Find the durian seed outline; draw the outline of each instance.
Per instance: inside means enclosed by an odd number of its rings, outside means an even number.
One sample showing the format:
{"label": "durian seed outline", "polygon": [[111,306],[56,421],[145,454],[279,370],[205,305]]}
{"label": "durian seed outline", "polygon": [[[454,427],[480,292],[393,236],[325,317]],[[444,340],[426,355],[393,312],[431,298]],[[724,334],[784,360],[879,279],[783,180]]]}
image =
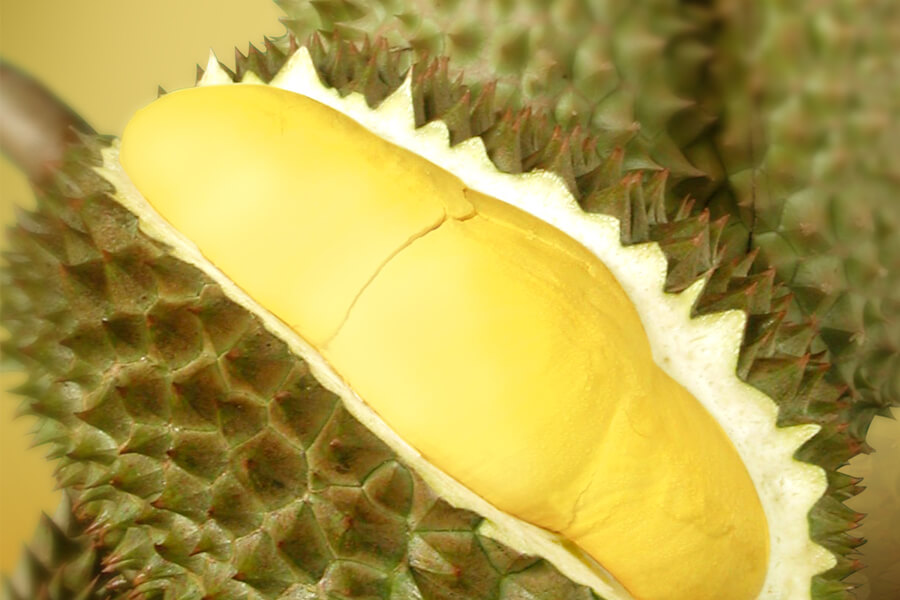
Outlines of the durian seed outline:
{"label": "durian seed outline", "polygon": [[[374,110],[358,92],[343,97],[320,81],[306,47],[300,47],[268,85],[305,95],[345,114],[383,138],[420,155],[457,176],[471,189],[486,193],[526,211],[567,233],[597,255],[611,270],[637,307],[659,366],[688,389],[714,416],[734,443],[756,486],[769,524],[771,549],[767,575],[758,599],[811,598],[811,577],[835,566],[837,557],[810,539],[808,514],[827,489],[825,469],[793,459],[794,452],[821,429],[817,424],[776,427],[777,407],[772,399],[738,378],[736,368],[747,314],[734,310],[691,318],[691,309],[706,282],[701,279],[679,294],[664,293],[666,259],[656,242],[623,247],[620,243],[619,221],[613,217],[583,212],[559,176],[544,170],[512,175],[500,172],[491,162],[481,139],[475,136],[451,148],[447,126],[440,120],[415,128],[410,77]],[[300,336],[249,297],[204,257],[198,248],[155,212],[130,181],[118,161],[118,142],[103,151],[104,165],[95,170],[115,187],[114,199],[138,216],[142,232],[170,247],[173,256],[196,266],[220,285],[228,297],[262,319],[264,326],[310,364],[313,375],[327,388],[339,395],[349,411],[391,448],[450,503],[486,517],[479,531],[517,550],[542,556],[573,581],[590,587],[609,600],[631,599],[630,594],[592,559],[559,536],[533,526],[496,509],[426,461],[383,422]],[[240,83],[233,82],[212,53],[199,85],[266,85],[258,76],[248,71]],[[646,318],[651,309],[655,318]]]}

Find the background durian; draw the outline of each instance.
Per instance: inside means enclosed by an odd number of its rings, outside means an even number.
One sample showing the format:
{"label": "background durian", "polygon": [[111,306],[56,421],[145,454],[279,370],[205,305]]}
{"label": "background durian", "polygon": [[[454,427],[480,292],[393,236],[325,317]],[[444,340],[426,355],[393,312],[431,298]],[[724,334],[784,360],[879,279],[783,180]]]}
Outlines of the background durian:
{"label": "background durian", "polygon": [[[898,254],[890,249],[889,243],[892,238],[893,227],[891,207],[877,200],[871,203],[883,217],[877,217],[882,220],[870,225],[863,220],[860,226],[871,227],[872,235],[866,239],[870,244],[861,246],[857,245],[860,238],[832,225],[831,218],[839,218],[838,222],[858,223],[852,219],[842,218],[831,210],[827,213],[817,208],[815,204],[804,200],[802,194],[798,194],[798,199],[791,203],[798,208],[787,212],[795,225],[792,229],[790,220],[785,224],[776,218],[773,223],[771,219],[759,218],[760,227],[766,227],[757,238],[775,238],[781,241],[796,242],[796,237],[801,235],[813,239],[813,244],[802,245],[795,243],[786,249],[781,248],[780,260],[771,256],[772,263],[779,268],[779,275],[789,280],[793,277],[797,284],[797,288],[807,292],[808,303],[802,309],[810,313],[823,312],[825,320],[841,318],[837,325],[829,327],[835,332],[831,337],[835,344],[846,344],[848,339],[855,342],[861,338],[858,334],[854,340],[853,327],[859,324],[853,321],[861,319],[871,322],[880,319],[886,319],[889,324],[869,326],[866,330],[868,337],[864,343],[857,344],[850,351],[842,350],[835,353],[841,358],[843,377],[850,383],[858,387],[867,399],[869,406],[885,406],[893,395],[896,399],[896,379],[891,383],[891,377],[897,377],[896,356],[896,322],[892,328],[890,322],[892,315],[896,315],[896,304],[892,307],[889,303],[892,298],[895,303],[897,298],[895,275],[900,269],[894,268]],[[51,47],[50,42],[36,44],[33,36],[29,35],[23,39],[22,33],[28,34],[35,30],[21,24],[27,22],[29,7],[4,7],[2,46],[3,54],[50,83],[64,97],[71,100],[74,106],[101,131],[114,132],[121,130],[121,125],[134,108],[143,103],[151,96],[157,82],[168,88],[182,87],[189,84],[190,74],[179,81],[163,72],[151,73],[137,64],[137,59],[127,51],[122,51],[119,55],[119,48],[151,49],[154,55],[161,45],[157,39],[152,39],[143,44],[133,42],[134,33],[121,25],[122,13],[117,14],[111,3],[110,6],[102,6],[104,13],[92,14],[82,13],[80,17],[81,27],[74,27],[64,11],[69,9],[63,5],[58,7],[58,16],[66,31],[78,35],[77,42],[62,43],[58,48]],[[655,163],[664,165],[670,169],[675,186],[681,186],[702,201],[707,198],[716,198],[723,193],[721,182],[727,180],[739,182],[742,177],[747,177],[748,168],[754,172],[747,160],[709,158],[719,156],[717,148],[728,144],[724,134],[720,134],[719,138],[707,131],[667,131],[668,136],[675,138],[671,143],[661,143],[654,146],[651,142],[656,141],[655,133],[665,130],[668,121],[682,106],[673,100],[669,102],[661,102],[662,114],[648,114],[638,109],[635,114],[629,113],[628,101],[620,102],[615,107],[619,112],[612,112],[596,121],[606,126],[610,131],[617,132],[617,143],[630,142],[626,147],[626,161],[631,160],[630,166],[651,166]],[[184,61],[173,57],[164,61],[170,74],[181,65],[197,62],[203,63],[205,59],[205,49],[213,38],[213,32],[203,36],[202,23],[216,25],[210,29],[218,30],[218,35],[223,36],[222,29],[218,27],[219,19],[225,15],[234,16],[236,23],[235,33],[222,42],[222,47],[215,47],[220,57],[228,56],[228,45],[231,41],[249,38],[259,39],[261,33],[278,34],[278,27],[274,25],[274,15],[278,13],[267,2],[259,1],[252,6],[248,3],[241,4],[245,12],[227,11],[221,3],[202,5],[202,13],[194,24],[185,18],[183,22],[191,35],[179,36],[178,40],[189,40],[197,43],[197,47],[189,49],[190,56]],[[879,518],[876,513],[870,520],[876,527],[869,526],[875,533],[869,534],[870,542],[866,562],[876,564],[880,558],[884,559],[884,565],[879,572],[879,567],[871,568],[867,575],[872,578],[884,576],[884,584],[872,584],[873,594],[891,593],[897,581],[891,583],[888,578],[896,574],[898,552],[896,534],[891,538],[892,530],[887,525],[897,520],[889,515]],[[865,482],[871,487],[879,482],[879,477],[883,477],[885,482],[883,496],[876,498],[877,492],[870,490],[858,500],[854,507],[864,511],[875,511],[879,507],[887,511],[897,506],[897,471],[888,464],[884,466],[879,465],[870,479]],[[744,231],[756,226],[756,212],[762,212],[739,197],[727,200],[721,200],[712,205],[721,213],[728,212],[729,201],[733,200],[732,212],[743,218],[731,222],[739,225],[732,225],[729,233],[736,241],[730,248],[741,248],[749,237],[742,230],[740,224],[744,224]],[[889,463],[892,456],[897,454],[897,433],[884,435],[884,441],[880,441],[879,431],[886,431],[895,423],[877,419],[869,442],[882,452],[873,456],[875,462]],[[135,86],[143,86],[144,92],[136,93],[131,101],[126,100],[116,122],[109,104],[115,91],[133,91],[134,87],[122,82],[125,73],[137,75]],[[63,79],[57,85],[52,74],[43,70],[43,65],[57,67],[59,71],[70,75],[86,77],[94,68],[99,82],[93,86],[71,81],[72,90],[63,88]],[[789,106],[781,109],[787,133],[782,138],[788,141],[781,146],[789,148],[783,152],[786,160],[807,154],[801,151],[790,151],[790,144],[794,143],[802,148],[804,141],[801,134],[799,142],[792,140],[790,136],[790,125],[796,125],[797,109],[792,114]],[[117,44],[106,35],[86,35],[82,32],[101,27],[102,18],[115,19],[119,33],[122,37],[122,43]],[[796,81],[802,78],[791,72],[786,75],[776,74],[780,55],[770,48],[763,50],[773,56],[772,60],[775,64],[761,76],[763,80],[783,77],[787,80]],[[798,246],[808,248],[802,256],[814,260],[804,260],[802,264],[821,269],[820,274],[808,271],[796,273],[797,260],[792,258]],[[86,104],[80,104],[79,95],[94,89],[99,90],[99,98],[102,103],[94,113]],[[3,194],[5,203],[15,196],[27,197],[27,192],[17,191],[13,187],[13,176],[8,174],[8,168],[4,178]],[[702,32],[683,45],[688,53],[693,52],[703,58],[703,44],[709,41],[702,38]],[[690,158],[709,171],[713,171],[716,176],[708,181],[692,178],[693,172],[690,167]],[[630,70],[630,64],[626,61],[623,67],[617,64],[615,68],[622,68],[625,72],[634,76],[635,82],[629,84],[633,90],[644,90],[641,69]],[[868,367],[865,358],[866,352],[874,353],[881,352],[886,358],[878,373],[872,373],[872,367]],[[897,154],[893,153],[886,134],[882,142],[882,148],[873,153],[878,160],[888,161]],[[871,254],[882,252],[880,270],[875,266],[878,285],[868,286],[872,275],[865,270],[874,263]],[[865,191],[866,197],[873,198],[886,197],[884,189],[896,191],[896,180],[892,183],[888,180],[887,186]],[[863,475],[872,468],[860,459],[845,471],[855,475]],[[248,31],[247,20],[251,13],[254,17],[265,15],[260,21],[262,29],[255,31]],[[887,116],[888,127],[879,129],[876,122],[874,131],[890,131],[891,118],[896,116],[896,112],[891,112],[891,107],[885,107],[884,112]],[[867,18],[872,19],[877,23],[877,18],[888,19],[891,15],[876,12],[873,8],[871,12],[861,11]],[[838,290],[823,295],[814,283],[825,282],[833,289],[837,286]],[[428,43],[429,30],[426,19],[425,24],[412,22],[423,33],[424,43]],[[773,248],[777,248],[776,243],[759,243],[765,253],[779,255]],[[578,95],[564,90],[562,94],[569,97],[569,106],[578,107]],[[161,5],[152,9],[164,19],[174,9],[165,8]],[[31,16],[35,25],[48,17],[33,9]],[[868,27],[881,34],[889,36],[891,31],[889,27],[880,28],[873,24]],[[94,49],[83,41],[92,38],[100,40],[100,48]],[[652,77],[648,77],[655,85],[645,88],[662,97],[665,92],[653,88],[658,82]],[[634,120],[641,120],[643,127],[638,131],[630,131],[629,128]],[[61,31],[51,37],[54,44],[60,44],[65,38]],[[747,96],[735,92],[735,103],[739,114],[741,100]],[[572,122],[572,116],[563,111],[558,116],[565,122]],[[686,8],[692,11],[697,11],[703,8],[699,3],[692,3]],[[625,39],[646,39],[623,26],[623,29],[628,30],[631,37]],[[810,222],[821,227],[818,231],[814,228],[810,233],[810,227],[799,227]],[[890,98],[888,91],[871,95],[876,98]],[[890,86],[889,80],[875,80],[874,84],[876,88],[881,84]],[[846,66],[852,69],[856,65],[852,53]],[[815,219],[804,218],[803,210],[811,211]],[[720,13],[708,13],[710,19],[722,19]],[[722,36],[736,35],[724,26]],[[721,163],[721,170],[717,172],[708,165]],[[649,58],[650,67],[659,67],[659,62]],[[590,56],[596,57],[599,52],[598,48],[591,48]],[[884,298],[882,309],[871,306]],[[842,310],[827,312],[832,306],[841,306]],[[48,61],[42,64],[38,59],[44,53]],[[77,48],[86,55],[73,54],[72,48]],[[714,107],[704,106],[700,107],[714,114]],[[856,293],[839,291],[852,286]],[[520,53],[528,54],[528,46],[518,49]],[[689,31],[678,39],[691,38],[691,32]],[[818,148],[819,140],[811,140],[812,147]],[[740,55],[737,54],[730,59],[740,62]],[[802,16],[789,16],[788,22],[792,18],[802,20]],[[516,88],[513,86],[506,92],[512,95]],[[44,509],[50,511],[54,507],[52,502]],[[118,50],[110,55],[109,47],[114,47]],[[828,117],[828,107],[826,102],[824,118]],[[121,65],[117,67],[113,60],[122,60]],[[143,21],[147,16],[141,15],[135,20]],[[166,42],[162,46],[171,47],[174,42]],[[875,550],[876,544],[883,544],[880,551]],[[332,3],[332,7],[340,8],[341,3]],[[875,170],[884,169],[883,165],[875,165]],[[336,20],[340,20],[342,13],[338,10]],[[808,114],[801,109],[799,113],[809,118]],[[835,266],[836,255],[842,262]],[[884,39],[878,35],[873,36],[876,41]],[[861,373],[857,366],[861,361],[863,365]],[[736,184],[731,188],[741,190],[740,185]],[[148,6],[133,10],[150,10]],[[624,117],[622,113],[622,104],[626,105]],[[844,274],[840,273],[842,265],[849,265],[844,268]],[[739,89],[740,81],[738,77],[735,87]],[[184,14],[185,8],[179,7],[180,14]],[[675,9],[684,10],[685,6],[676,6]],[[16,46],[17,37],[21,42],[21,46]],[[851,17],[855,13],[848,7]],[[688,139],[693,141],[689,144],[683,143]],[[292,6],[287,3],[287,9],[292,10]],[[731,118],[741,124],[741,119]],[[35,52],[37,46],[43,52]],[[779,188],[777,193],[786,193]],[[303,34],[304,30],[299,30],[297,34]],[[102,56],[103,60],[92,60]],[[24,12],[17,15],[17,9]],[[653,48],[653,42],[646,45]],[[42,23],[41,27],[51,27]],[[182,67],[181,73],[188,71]],[[893,346],[894,354],[889,353]],[[830,182],[825,183],[829,185],[837,185]],[[834,201],[839,207],[841,202]],[[775,210],[776,214],[781,214],[779,210]],[[785,276],[785,270],[791,271]],[[677,151],[680,146],[684,151]],[[897,170],[891,171],[896,176]],[[9,463],[4,458],[4,465]],[[11,436],[3,435],[9,440]],[[565,8],[564,4],[556,5]],[[433,36],[430,43],[434,43]],[[589,92],[594,88],[587,88]],[[13,403],[6,403],[7,407]],[[79,11],[85,10],[82,6]],[[880,521],[883,525],[878,527]],[[534,93],[540,93],[539,89]]]}

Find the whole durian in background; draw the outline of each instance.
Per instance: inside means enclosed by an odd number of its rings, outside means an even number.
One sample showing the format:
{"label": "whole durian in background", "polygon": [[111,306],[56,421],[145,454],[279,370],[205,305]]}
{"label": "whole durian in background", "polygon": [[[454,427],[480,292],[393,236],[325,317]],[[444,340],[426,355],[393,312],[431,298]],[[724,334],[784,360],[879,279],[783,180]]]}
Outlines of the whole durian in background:
{"label": "whole durian in background", "polygon": [[[417,122],[444,119],[455,143],[479,134],[499,169],[515,172],[541,168],[559,172],[586,210],[610,213],[623,220],[623,243],[659,241],[669,260],[668,289],[678,291],[713,270],[697,313],[738,308],[750,313],[738,374],[779,402],[782,425],[816,422],[823,428],[797,456],[828,470],[830,489],[810,515],[813,538],[843,559],[812,584],[814,598],[850,598],[841,579],[858,568],[851,530],[860,517],[841,504],[860,487],[836,469],[863,450],[870,419],[898,401],[898,240],[897,85],[897,10],[892,3],[819,2],[810,15],[779,3],[645,1],[641,2],[282,2],[293,35],[237,58],[233,75],[272,78],[298,43],[307,45],[323,80],[343,92],[360,91],[374,105],[400,85],[411,67]],[[61,459],[60,482],[74,491],[75,518],[49,524],[32,564],[31,584],[61,599],[98,577],[84,597],[181,596],[201,587],[213,596],[313,597],[312,582],[334,597],[591,597],[542,560],[517,555],[477,532],[477,516],[450,508],[398,462],[367,477],[372,466],[391,460],[389,450],[337,406],[297,359],[199,274],[138,233],[133,218],[104,197],[108,184],[87,169],[106,142],[89,138],[42,190],[41,207],[14,231],[4,291],[4,322],[13,335],[4,352],[30,367],[29,410],[45,417],[38,440],[51,443]],[[304,470],[314,463],[322,478],[319,500],[258,529],[268,511],[287,502],[266,480],[302,487],[290,473],[246,470],[218,477],[231,461],[229,443],[256,434],[261,442],[243,450]],[[302,429],[295,432],[308,455],[292,457],[266,429],[296,423],[297,397],[314,398],[320,409],[302,418],[325,423],[335,444],[314,443]],[[207,423],[215,411],[221,430],[196,435],[162,432],[162,422]],[[75,410],[73,388],[86,392],[108,389],[89,410]],[[226,400],[217,407],[192,405],[191,390],[211,390]],[[186,381],[172,381],[171,370],[189,362],[198,366]],[[397,481],[410,481],[411,496],[397,492]],[[197,340],[210,337],[216,353],[211,352]],[[447,564],[464,565],[463,575],[447,570]]]}

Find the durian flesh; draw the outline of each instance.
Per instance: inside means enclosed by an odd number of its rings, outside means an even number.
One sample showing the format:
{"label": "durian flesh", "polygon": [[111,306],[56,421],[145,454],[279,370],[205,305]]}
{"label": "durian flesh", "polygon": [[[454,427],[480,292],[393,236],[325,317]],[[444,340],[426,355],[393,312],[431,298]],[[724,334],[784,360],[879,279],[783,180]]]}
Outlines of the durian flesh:
{"label": "durian flesh", "polygon": [[[173,94],[139,116],[125,134],[122,160],[140,190],[181,233],[152,215],[115,164],[110,165],[123,202],[144,214],[146,227],[221,279],[227,276],[233,294],[257,313],[273,313],[268,324],[305,355],[322,354],[341,379],[319,358],[322,372],[372,428],[399,448],[410,461],[463,505],[487,515],[500,538],[546,556],[570,576],[611,597],[627,597],[597,569],[586,568],[558,541],[569,537],[601,562],[638,598],[808,597],[809,576],[831,566],[833,558],[808,540],[806,513],[825,488],[821,470],[791,460],[792,453],[816,428],[774,429],[775,404],[733,376],[744,316],[733,313],[687,321],[697,286],[679,297],[663,297],[664,260],[655,246],[621,249],[614,220],[580,214],[560,182],[547,174],[512,177],[495,172],[475,141],[450,150],[440,124],[413,131],[407,88],[372,112],[356,97],[341,102],[319,85],[301,50],[273,83],[337,106],[389,140],[411,148],[454,174],[396,149],[336,113],[293,94],[252,85]],[[465,278],[478,293],[462,294],[447,275],[449,259],[478,267]],[[514,202],[577,239],[591,251],[544,223],[478,192]],[[496,303],[487,315],[462,309],[474,297]],[[519,366],[517,376],[500,382],[495,371],[504,361]],[[359,403],[344,382],[376,409],[402,440]],[[374,181],[393,188],[381,205],[371,199]],[[564,535],[558,539],[529,528],[504,512]],[[434,473],[434,464],[475,492],[478,498]],[[330,152],[338,157],[332,167],[308,166]],[[216,271],[181,235],[192,241],[225,275]],[[329,203],[297,202],[297,191],[311,199],[329,198]],[[627,299],[597,256],[608,265],[629,295]],[[470,341],[480,333],[488,345],[476,350]],[[412,277],[422,295],[405,294]],[[527,343],[510,342],[529,328]],[[390,370],[404,374],[385,380]]]}

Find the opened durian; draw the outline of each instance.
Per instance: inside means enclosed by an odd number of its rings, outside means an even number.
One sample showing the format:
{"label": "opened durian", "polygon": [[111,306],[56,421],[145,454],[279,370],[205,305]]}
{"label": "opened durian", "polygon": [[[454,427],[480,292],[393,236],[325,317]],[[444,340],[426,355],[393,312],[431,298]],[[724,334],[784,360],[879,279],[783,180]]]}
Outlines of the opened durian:
{"label": "opened durian", "polygon": [[[31,368],[31,409],[46,416],[40,435],[63,457],[59,475],[103,556],[107,596],[257,598],[774,598],[841,597],[840,578],[852,569],[841,546],[856,517],[840,504],[856,484],[834,471],[854,443],[820,370],[802,358],[810,336],[782,319],[790,300],[773,287],[771,271],[748,276],[754,256],[721,262],[717,236],[724,224],[684,206],[666,211],[666,174],[629,173],[631,151],[595,151],[580,133],[555,132],[540,120],[479,104],[440,70],[417,67],[409,79],[386,44],[363,47],[315,39],[310,51],[291,45],[240,59],[236,75],[211,62],[199,88],[167,95],[137,116],[123,139],[121,164],[118,143],[87,137],[14,237],[3,318],[14,337],[6,350]],[[329,84],[367,92],[342,97]],[[466,346],[482,331],[490,331],[480,348]],[[705,544],[684,530],[701,529]]]}

